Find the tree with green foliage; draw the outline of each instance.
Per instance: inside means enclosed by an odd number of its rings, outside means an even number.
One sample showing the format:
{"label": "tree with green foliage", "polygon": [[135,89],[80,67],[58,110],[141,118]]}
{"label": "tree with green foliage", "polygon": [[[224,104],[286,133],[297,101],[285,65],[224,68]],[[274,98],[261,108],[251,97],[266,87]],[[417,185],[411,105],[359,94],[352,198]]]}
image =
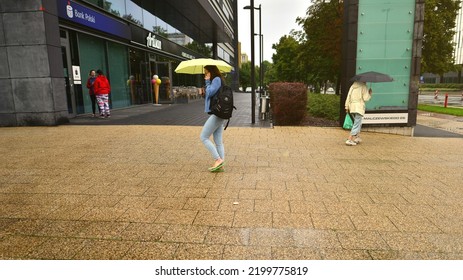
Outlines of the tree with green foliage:
{"label": "tree with green foliage", "polygon": [[142,22],[138,19],[137,19],[131,14],[126,14],[121,17],[128,21],[129,21],[139,26],[143,26]]}
{"label": "tree with green foliage", "polygon": [[270,83],[275,82],[279,81],[278,80],[277,74],[275,70],[274,64],[266,60],[263,62],[264,83],[264,87],[267,87]]}
{"label": "tree with green foliage", "polygon": [[280,38],[280,40],[277,44],[273,44],[271,48],[275,49],[275,53],[272,57],[274,65],[274,73],[279,81],[294,82],[306,82],[305,78],[305,74],[300,68],[301,65],[300,60],[301,45],[296,39],[294,35],[290,34],[290,36],[286,35]]}
{"label": "tree with green foliage", "polygon": [[[239,83],[243,91],[245,91],[247,87],[251,87],[251,62],[247,61],[249,62],[243,63],[242,64],[240,70],[239,68],[239,73],[240,79]],[[260,85],[259,86],[260,76],[260,68],[259,66],[255,66],[255,76],[256,88],[257,90]],[[264,70],[265,68],[265,60],[264,62]]]}
{"label": "tree with green foliage", "polygon": [[167,38],[168,34],[166,29],[160,26],[152,26],[152,29],[153,33],[160,35],[166,38]]}
{"label": "tree with green foliage", "polygon": [[[343,0],[333,0],[329,1],[321,0],[313,0],[311,5],[307,11],[307,16],[304,18],[297,18],[297,23],[302,26],[304,32],[300,35],[301,51],[301,60],[307,64],[303,67],[308,73],[307,78],[309,83],[317,85],[322,85],[326,88],[327,81],[335,82],[339,85],[341,72],[342,56],[342,38],[343,16]],[[339,90],[339,86],[335,87]]]}
{"label": "tree with green foliage", "polygon": [[251,62],[241,63],[241,67],[239,70],[239,75],[240,79],[239,83],[243,91],[245,91],[247,87],[251,86]]}
{"label": "tree with green foliage", "polygon": [[456,17],[460,7],[460,0],[425,0],[424,30],[421,66],[421,72],[425,73],[427,72],[437,74],[442,76],[444,73],[455,70],[454,59],[453,55],[454,53],[453,37],[455,33],[454,29],[456,20]]}

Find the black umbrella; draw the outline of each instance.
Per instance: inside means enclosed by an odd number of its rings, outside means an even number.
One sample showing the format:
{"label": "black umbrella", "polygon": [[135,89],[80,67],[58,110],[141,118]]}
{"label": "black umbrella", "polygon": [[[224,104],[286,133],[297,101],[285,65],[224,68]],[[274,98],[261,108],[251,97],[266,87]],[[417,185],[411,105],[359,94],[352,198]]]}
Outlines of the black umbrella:
{"label": "black umbrella", "polygon": [[364,73],[358,74],[352,78],[351,79],[352,82],[358,81],[359,82],[369,82],[373,83],[382,82],[392,82],[393,78],[386,74],[381,73],[372,71],[368,72]]}

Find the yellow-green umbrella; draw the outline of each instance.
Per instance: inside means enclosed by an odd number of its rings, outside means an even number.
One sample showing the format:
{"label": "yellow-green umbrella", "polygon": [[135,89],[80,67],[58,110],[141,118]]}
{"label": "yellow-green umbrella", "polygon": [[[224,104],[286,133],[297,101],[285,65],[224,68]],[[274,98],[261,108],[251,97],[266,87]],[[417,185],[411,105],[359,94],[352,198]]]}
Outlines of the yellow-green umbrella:
{"label": "yellow-green umbrella", "polygon": [[197,58],[199,59],[195,59],[184,61],[183,61],[179,64],[175,70],[176,73],[183,74],[204,74],[204,66],[210,65],[214,65],[218,67],[219,70],[223,73],[227,73],[231,72],[232,68],[229,64],[224,61],[220,60],[216,60],[208,58]]}

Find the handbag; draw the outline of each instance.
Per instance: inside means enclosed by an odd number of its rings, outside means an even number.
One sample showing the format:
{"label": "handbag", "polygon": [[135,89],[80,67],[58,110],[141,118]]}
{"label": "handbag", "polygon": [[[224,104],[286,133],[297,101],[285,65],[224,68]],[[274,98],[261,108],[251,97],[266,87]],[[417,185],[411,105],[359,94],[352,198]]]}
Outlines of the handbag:
{"label": "handbag", "polygon": [[348,130],[352,129],[353,125],[353,122],[351,117],[350,114],[347,113],[345,117],[345,118],[343,126],[344,129]]}

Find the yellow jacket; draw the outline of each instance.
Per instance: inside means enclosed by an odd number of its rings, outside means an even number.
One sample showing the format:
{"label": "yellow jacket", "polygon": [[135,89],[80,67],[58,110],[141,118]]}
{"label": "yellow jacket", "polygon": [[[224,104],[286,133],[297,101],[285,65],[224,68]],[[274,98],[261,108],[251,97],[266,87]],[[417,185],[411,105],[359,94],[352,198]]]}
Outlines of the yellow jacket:
{"label": "yellow jacket", "polygon": [[362,117],[365,113],[365,102],[369,101],[371,97],[371,96],[368,89],[366,85],[366,83],[360,82],[354,82],[352,86],[350,87],[348,95],[345,104],[345,109],[350,111],[348,112],[353,113],[357,113],[362,115]]}

